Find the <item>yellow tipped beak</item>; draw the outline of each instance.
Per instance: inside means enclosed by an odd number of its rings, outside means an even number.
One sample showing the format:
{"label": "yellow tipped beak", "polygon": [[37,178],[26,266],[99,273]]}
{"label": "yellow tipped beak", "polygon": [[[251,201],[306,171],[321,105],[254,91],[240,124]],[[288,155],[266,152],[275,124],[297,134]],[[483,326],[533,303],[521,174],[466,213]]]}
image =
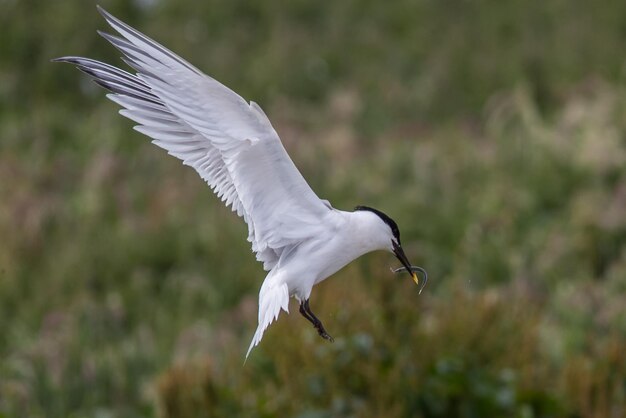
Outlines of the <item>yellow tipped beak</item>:
{"label": "yellow tipped beak", "polygon": [[415,283],[419,286],[419,279],[416,273],[417,272],[412,272],[412,277]]}
{"label": "yellow tipped beak", "polygon": [[[411,276],[413,280],[420,288],[419,291],[420,295],[428,280],[428,275],[425,269],[418,266],[410,266],[411,271],[410,272]],[[407,271],[407,267],[401,267],[391,271],[397,273]],[[421,287],[419,277],[417,274],[418,271],[422,273],[424,279],[421,285]]]}

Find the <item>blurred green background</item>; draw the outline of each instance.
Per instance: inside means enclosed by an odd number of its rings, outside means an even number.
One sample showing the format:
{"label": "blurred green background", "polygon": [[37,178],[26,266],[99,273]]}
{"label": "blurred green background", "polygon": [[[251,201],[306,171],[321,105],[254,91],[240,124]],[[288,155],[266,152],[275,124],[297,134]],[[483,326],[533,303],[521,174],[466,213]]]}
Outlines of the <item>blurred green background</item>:
{"label": "blurred green background", "polygon": [[317,193],[341,210],[368,203],[398,220],[409,259],[427,268],[432,279],[420,297],[409,278],[392,276],[388,268],[398,264],[390,254],[373,253],[357,261],[314,290],[311,304],[337,342],[322,341],[295,308],[273,325],[244,367],[244,354],[256,326],[257,291],[265,274],[249,250],[244,223],[220,204],[198,176],[134,131],[99,89],[72,67],[48,62],[59,55],[82,55],[121,65],[117,51],[95,33],[107,27],[91,1],[0,0],[0,417],[491,417],[626,417],[626,2],[490,0],[346,1],[101,1],[101,5],[264,108],[298,167]]}

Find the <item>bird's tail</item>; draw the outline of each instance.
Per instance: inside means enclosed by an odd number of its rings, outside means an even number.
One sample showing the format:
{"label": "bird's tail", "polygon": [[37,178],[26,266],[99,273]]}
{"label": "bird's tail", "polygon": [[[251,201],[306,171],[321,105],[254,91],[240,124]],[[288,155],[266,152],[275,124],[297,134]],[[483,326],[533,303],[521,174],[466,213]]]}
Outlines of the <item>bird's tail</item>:
{"label": "bird's tail", "polygon": [[259,344],[267,327],[279,316],[281,309],[288,313],[289,294],[288,287],[286,283],[277,284],[273,283],[267,283],[267,279],[263,284],[260,291],[259,300],[258,326],[250,345],[246,355],[246,359],[254,347]]}

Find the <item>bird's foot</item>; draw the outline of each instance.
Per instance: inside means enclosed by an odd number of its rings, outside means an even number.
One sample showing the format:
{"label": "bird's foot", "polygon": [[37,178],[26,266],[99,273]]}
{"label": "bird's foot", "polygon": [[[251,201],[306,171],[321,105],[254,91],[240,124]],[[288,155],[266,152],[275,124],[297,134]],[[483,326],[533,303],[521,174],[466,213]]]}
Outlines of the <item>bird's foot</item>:
{"label": "bird's foot", "polygon": [[314,327],[318,332],[321,337],[331,342],[334,342],[334,340],[326,331],[323,325],[320,320],[316,317],[310,309],[308,299],[301,302],[300,307],[300,312],[306,319],[312,323]]}
{"label": "bird's foot", "polygon": [[334,338],[328,334],[324,328],[320,323],[319,326],[314,327],[317,329],[319,335],[324,339],[329,341],[330,342],[334,342]]}

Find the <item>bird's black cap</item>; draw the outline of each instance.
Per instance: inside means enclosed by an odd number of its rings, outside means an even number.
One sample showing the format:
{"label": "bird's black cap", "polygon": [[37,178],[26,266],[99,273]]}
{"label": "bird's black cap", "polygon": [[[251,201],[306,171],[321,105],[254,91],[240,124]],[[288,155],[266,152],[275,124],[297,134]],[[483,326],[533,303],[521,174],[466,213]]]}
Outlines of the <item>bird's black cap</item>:
{"label": "bird's black cap", "polygon": [[398,244],[400,244],[400,232],[398,227],[395,221],[387,215],[379,210],[366,206],[356,206],[354,211],[369,211],[375,214],[381,218],[390,228]]}

